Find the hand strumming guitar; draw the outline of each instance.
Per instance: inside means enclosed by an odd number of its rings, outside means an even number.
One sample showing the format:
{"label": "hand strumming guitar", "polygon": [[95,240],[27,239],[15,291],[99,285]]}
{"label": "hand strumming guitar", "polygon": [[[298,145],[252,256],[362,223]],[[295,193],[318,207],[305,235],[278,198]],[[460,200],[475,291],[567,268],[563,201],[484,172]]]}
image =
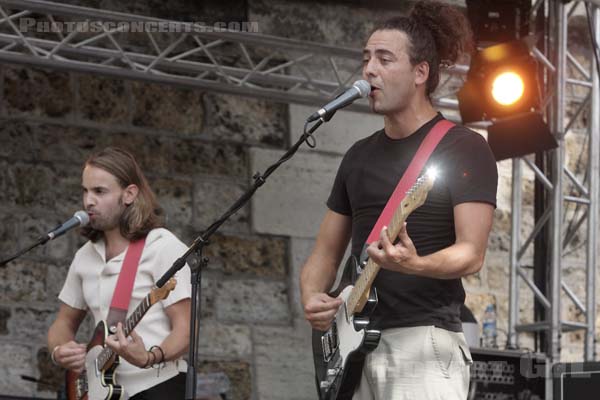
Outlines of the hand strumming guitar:
{"label": "hand strumming guitar", "polygon": [[64,368],[79,373],[83,371],[84,367],[86,352],[86,345],[78,343],[72,340],[68,342],[57,346],[53,349],[51,357],[55,363]]}
{"label": "hand strumming guitar", "polygon": [[337,311],[343,302],[341,298],[334,298],[324,293],[314,293],[307,298],[304,307],[304,313],[306,318],[314,329],[322,331],[327,331],[336,315]]}

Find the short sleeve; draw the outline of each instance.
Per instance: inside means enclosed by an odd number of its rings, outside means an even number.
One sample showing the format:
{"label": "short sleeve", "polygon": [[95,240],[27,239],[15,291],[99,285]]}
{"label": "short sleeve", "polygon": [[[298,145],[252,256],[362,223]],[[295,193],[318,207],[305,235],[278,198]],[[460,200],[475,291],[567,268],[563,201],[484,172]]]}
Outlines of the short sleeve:
{"label": "short sleeve", "polygon": [[494,157],[488,144],[482,136],[469,130],[467,134],[461,135],[453,149],[452,154],[452,166],[447,173],[449,180],[448,184],[452,205],[468,202],[485,202],[496,206],[496,199],[498,179],[497,165]]}
{"label": "short sleeve", "polygon": [[78,265],[78,254],[76,254],[70,266],[62,289],[59,294],[58,299],[70,307],[82,310],[86,310],[87,306],[84,298],[82,281],[81,277],[77,271],[75,266]]}
{"label": "short sleeve", "polygon": [[347,189],[346,178],[348,173],[352,149],[350,149],[344,156],[336,174],[333,186],[326,204],[330,210],[340,214],[350,216],[352,211]]}
{"label": "short sleeve", "polygon": [[[170,232],[165,235],[164,243],[161,245],[160,256],[160,260],[156,264],[153,271],[153,278],[156,283],[170,268],[176,260],[184,254],[188,248]],[[189,266],[187,264],[174,275],[176,281],[176,286],[166,299],[162,300],[163,306],[167,307],[181,300],[191,297],[191,274]]]}

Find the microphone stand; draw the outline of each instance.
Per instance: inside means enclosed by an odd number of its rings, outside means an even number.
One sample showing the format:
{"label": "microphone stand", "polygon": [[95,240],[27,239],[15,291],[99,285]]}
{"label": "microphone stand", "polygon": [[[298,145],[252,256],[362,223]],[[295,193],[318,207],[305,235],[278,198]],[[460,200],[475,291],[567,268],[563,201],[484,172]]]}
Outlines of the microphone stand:
{"label": "microphone stand", "polygon": [[[4,267],[5,265],[26,253],[38,246],[43,245],[50,240],[50,236],[46,235],[41,237],[35,242],[27,246],[23,249],[19,250],[16,254],[4,260],[0,261],[0,267]],[[61,226],[60,224],[55,228],[51,232],[59,228]]]}
{"label": "microphone stand", "polygon": [[257,190],[278,167],[293,156],[305,141],[310,148],[316,147],[316,142],[312,134],[320,126],[331,118],[332,114],[320,119],[308,130],[309,121],[305,122],[303,136],[275,163],[266,169],[265,174],[256,173],[253,177],[254,183],[218,220],[213,223],[199,236],[195,240],[185,253],[179,258],[171,266],[156,283],[157,287],[161,287],[178,271],[185,266],[187,262],[191,270],[191,287],[190,343],[188,354],[188,364],[186,382],[186,400],[195,400],[196,392],[196,360],[199,330],[197,326],[197,315],[200,309],[201,271],[207,266],[209,259],[203,256],[203,248],[209,244],[208,240],[228,218],[245,205]]}

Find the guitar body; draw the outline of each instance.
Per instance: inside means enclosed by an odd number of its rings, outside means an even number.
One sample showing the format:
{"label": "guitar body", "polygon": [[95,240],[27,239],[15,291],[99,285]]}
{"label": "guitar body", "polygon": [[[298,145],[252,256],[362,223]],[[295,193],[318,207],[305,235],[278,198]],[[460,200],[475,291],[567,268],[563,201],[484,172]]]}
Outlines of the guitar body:
{"label": "guitar body", "polygon": [[123,400],[127,398],[123,388],[117,384],[115,370],[119,364],[118,356],[114,355],[113,359],[102,369],[98,368],[97,358],[104,349],[105,339],[109,333],[105,323],[102,321],[96,326],[92,339],[88,344],[84,370],[80,375],[72,371],[67,371],[66,378],[66,391],[68,400]]}
{"label": "guitar body", "polygon": [[[377,303],[376,291],[372,286],[380,267],[365,255],[362,263],[352,255],[346,264],[339,287],[344,289],[340,292],[329,294],[334,297],[338,296],[344,301],[337,313],[330,329],[325,333],[313,330],[313,351],[315,366],[317,390],[320,400],[351,400],[361,377],[365,356],[378,346],[381,335],[380,331],[367,329],[370,317]],[[398,206],[389,222],[387,233],[391,242],[395,241],[409,214],[424,203],[435,179],[435,171],[429,170],[412,185]]]}
{"label": "guitar body", "polygon": [[[101,320],[95,328],[91,341],[88,343],[84,370],[80,375],[72,371],[67,371],[66,378],[66,388],[68,400],[124,400],[128,398],[124,388],[118,384],[115,371],[119,363],[119,356],[105,345],[105,340],[109,334],[108,328],[105,322]],[[156,287],[142,300],[131,314],[123,323],[123,333],[127,338],[153,304],[167,298],[169,294],[176,286],[176,281],[173,277],[161,287]]]}
{"label": "guitar body", "polygon": [[370,291],[368,299],[362,311],[354,315],[347,310],[347,302],[353,287],[351,278],[358,269],[358,260],[352,255],[347,261],[339,287],[344,289],[339,293],[334,291],[331,295],[341,297],[345,301],[338,311],[330,329],[326,332],[313,330],[313,352],[315,367],[317,389],[320,400],[350,400],[360,380],[363,366],[366,355],[377,347],[381,335],[380,331],[367,329],[370,316],[377,303],[377,296],[374,288]]}

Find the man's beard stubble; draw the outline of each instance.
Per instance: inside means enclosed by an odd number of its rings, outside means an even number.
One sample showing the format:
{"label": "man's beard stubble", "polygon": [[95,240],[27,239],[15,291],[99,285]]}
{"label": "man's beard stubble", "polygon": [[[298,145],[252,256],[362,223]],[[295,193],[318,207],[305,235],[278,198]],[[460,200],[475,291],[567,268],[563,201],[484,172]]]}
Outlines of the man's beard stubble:
{"label": "man's beard stubble", "polygon": [[122,195],[118,200],[118,212],[112,213],[106,217],[96,218],[90,221],[90,225],[94,230],[105,232],[119,227],[122,216],[126,208],[123,202]]}

